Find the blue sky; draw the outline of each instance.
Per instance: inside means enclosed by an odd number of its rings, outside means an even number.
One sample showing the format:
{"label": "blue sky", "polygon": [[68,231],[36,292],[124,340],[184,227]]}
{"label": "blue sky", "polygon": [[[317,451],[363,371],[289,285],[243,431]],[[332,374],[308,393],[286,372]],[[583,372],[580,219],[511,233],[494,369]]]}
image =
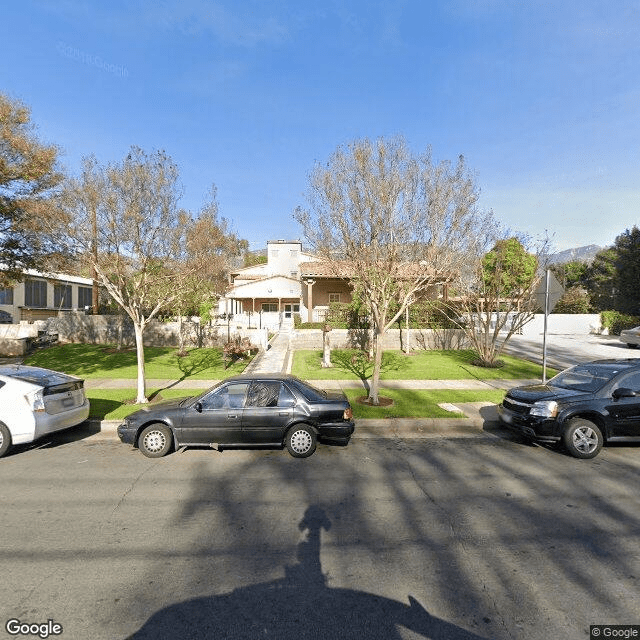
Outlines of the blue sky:
{"label": "blue sky", "polygon": [[296,206],[304,205],[309,174],[315,163],[325,161],[338,146],[358,138],[402,135],[417,154],[431,145],[435,159],[453,160],[463,153],[481,188],[480,207],[492,210],[505,225],[535,238],[548,231],[557,250],[590,244],[608,245],[624,230],[640,223],[640,6],[636,0],[408,0],[388,1],[225,0],[26,0],[4,4],[0,91],[29,104],[41,139],[61,146],[63,163],[74,173],[83,155],[94,154],[103,162],[121,160],[133,144],[148,150],[163,149],[179,164],[184,191],[182,205],[197,212],[215,182],[221,212],[253,249],[263,248],[267,240],[300,238],[301,231],[291,215]]}

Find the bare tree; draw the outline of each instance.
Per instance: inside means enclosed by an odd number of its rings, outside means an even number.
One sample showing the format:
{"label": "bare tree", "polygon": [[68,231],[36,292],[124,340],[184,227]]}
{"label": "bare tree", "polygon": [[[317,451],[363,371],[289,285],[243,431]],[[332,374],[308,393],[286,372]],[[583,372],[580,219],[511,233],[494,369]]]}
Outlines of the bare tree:
{"label": "bare tree", "polygon": [[133,147],[123,162],[101,166],[92,158],[85,160],[81,176],[68,180],[61,201],[67,223],[67,234],[76,247],[91,264],[101,284],[130,318],[134,327],[138,367],[137,402],[146,402],[143,333],[150,320],[176,297],[175,289],[169,285],[175,277],[173,270],[166,268],[181,252],[189,220],[188,215],[177,207],[181,189],[178,185],[178,168],[162,150],[149,155],[137,147]]}
{"label": "bare tree", "polygon": [[370,310],[374,337],[374,370],[369,392],[369,403],[379,404],[378,394],[384,335],[417,297],[452,279],[464,258],[478,255],[477,237],[480,228],[491,222],[491,216],[482,214],[476,209],[478,191],[461,155],[456,163],[434,162],[430,150],[418,155],[412,154],[402,138],[382,139],[373,142],[367,139],[356,141],[345,147],[338,147],[326,164],[317,164],[310,176],[309,208],[297,208],[295,215],[313,249],[333,265],[334,275],[350,280],[357,287]]}

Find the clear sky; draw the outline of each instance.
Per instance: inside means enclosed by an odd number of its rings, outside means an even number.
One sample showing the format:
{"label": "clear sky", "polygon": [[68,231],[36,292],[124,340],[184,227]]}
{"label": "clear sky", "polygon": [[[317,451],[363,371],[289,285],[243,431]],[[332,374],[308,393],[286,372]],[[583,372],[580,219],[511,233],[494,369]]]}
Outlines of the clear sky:
{"label": "clear sky", "polygon": [[2,3],[0,91],[29,105],[41,139],[61,146],[63,162],[71,172],[77,171],[82,156],[93,154],[102,162],[123,160],[130,146],[165,150],[178,164],[184,189],[183,206],[196,212],[215,182],[222,214],[253,249],[263,248],[267,240],[301,238],[301,231],[291,215],[295,207],[304,204],[309,172],[341,145],[358,138],[402,135],[417,154],[431,145],[435,160],[453,160],[463,153],[481,188],[481,208],[491,209],[505,225],[534,237],[549,231],[557,250],[590,244],[608,245],[624,230],[640,223],[640,5],[637,0],[274,0],[25,0]]}

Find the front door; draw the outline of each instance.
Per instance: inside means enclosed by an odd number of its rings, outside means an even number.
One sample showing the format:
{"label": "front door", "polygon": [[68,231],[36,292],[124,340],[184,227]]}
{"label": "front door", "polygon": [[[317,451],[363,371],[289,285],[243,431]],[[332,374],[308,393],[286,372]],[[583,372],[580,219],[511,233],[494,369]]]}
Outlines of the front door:
{"label": "front door", "polygon": [[299,313],[300,309],[300,305],[298,304],[285,304],[284,307],[284,315],[285,319],[290,319],[292,318],[294,313]]}
{"label": "front door", "polygon": [[241,430],[245,399],[249,383],[231,383],[218,387],[189,409],[185,414],[179,436],[179,442],[183,444],[203,445],[240,443],[242,438]]}
{"label": "front door", "polygon": [[639,394],[634,397],[625,397],[614,400],[607,406],[607,410],[611,418],[615,423],[612,428],[612,436],[631,437],[640,437],[640,373],[634,372],[623,377],[616,382],[616,388],[627,388]]}

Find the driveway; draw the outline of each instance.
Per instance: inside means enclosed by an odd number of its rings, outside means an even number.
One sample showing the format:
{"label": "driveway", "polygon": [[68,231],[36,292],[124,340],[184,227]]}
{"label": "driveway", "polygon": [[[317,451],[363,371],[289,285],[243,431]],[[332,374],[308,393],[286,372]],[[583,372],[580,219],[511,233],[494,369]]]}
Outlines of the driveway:
{"label": "driveway", "polygon": [[[640,358],[640,351],[630,349],[620,341],[618,336],[598,335],[579,335],[549,334],[547,338],[546,350],[547,354],[547,364],[558,369],[563,369],[578,363],[600,359],[633,358]],[[510,339],[505,348],[506,352],[532,361],[542,363],[543,355],[543,336],[525,336],[515,335]]]}

